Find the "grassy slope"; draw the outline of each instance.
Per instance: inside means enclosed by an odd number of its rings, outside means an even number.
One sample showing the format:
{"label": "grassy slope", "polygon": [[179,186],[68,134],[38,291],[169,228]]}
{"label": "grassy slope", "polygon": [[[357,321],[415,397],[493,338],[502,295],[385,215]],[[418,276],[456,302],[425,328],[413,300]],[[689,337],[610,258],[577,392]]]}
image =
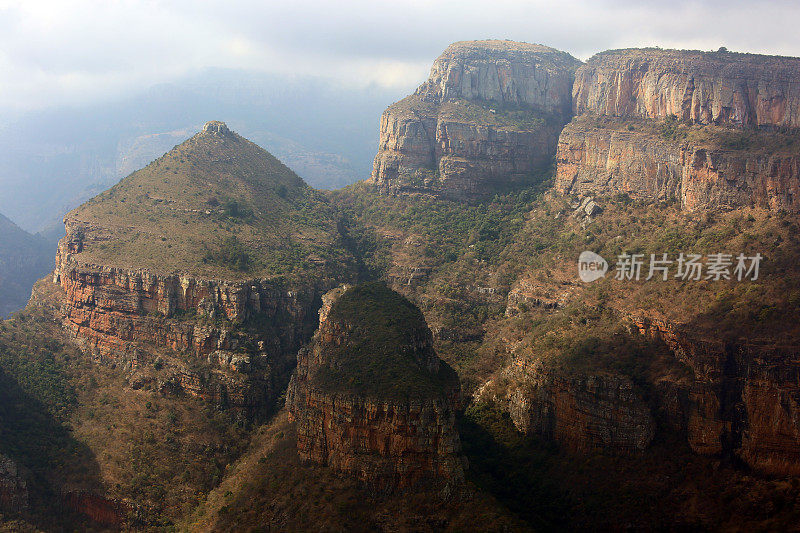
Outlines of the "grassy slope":
{"label": "grassy slope", "polygon": [[329,260],[328,266],[350,261],[339,240],[334,213],[323,196],[306,185],[299,177],[260,147],[232,133],[222,137],[206,133],[200,133],[70,213],[69,217],[102,227],[96,232],[101,241],[88,240],[84,252],[77,257],[80,261],[165,272],[179,271],[206,277],[224,277],[228,279],[282,275],[295,277],[316,275],[321,269],[318,261]]}

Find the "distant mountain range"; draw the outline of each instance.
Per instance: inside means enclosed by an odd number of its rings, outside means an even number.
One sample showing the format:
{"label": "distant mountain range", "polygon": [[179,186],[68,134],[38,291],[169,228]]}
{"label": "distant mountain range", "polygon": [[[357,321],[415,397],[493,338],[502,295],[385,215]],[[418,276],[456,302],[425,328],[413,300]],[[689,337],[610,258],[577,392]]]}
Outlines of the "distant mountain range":
{"label": "distant mountain range", "polygon": [[51,246],[42,237],[25,232],[6,217],[0,214],[0,317],[4,317],[25,306],[30,296],[32,284],[52,269],[53,263]]}
{"label": "distant mountain range", "polygon": [[234,129],[269,150],[313,186],[319,188],[337,188],[369,176],[377,142],[375,130],[381,110],[388,104],[400,98],[406,89],[389,89],[372,86],[363,88],[345,87],[321,78],[283,77],[239,70],[213,69],[171,83],[156,86],[119,101],[72,108],[57,108],[24,114],[0,124],[0,210],[28,232],[40,232],[51,242],[63,235],[62,215],[67,211],[100,192],[185,140],[211,118],[224,120]]}

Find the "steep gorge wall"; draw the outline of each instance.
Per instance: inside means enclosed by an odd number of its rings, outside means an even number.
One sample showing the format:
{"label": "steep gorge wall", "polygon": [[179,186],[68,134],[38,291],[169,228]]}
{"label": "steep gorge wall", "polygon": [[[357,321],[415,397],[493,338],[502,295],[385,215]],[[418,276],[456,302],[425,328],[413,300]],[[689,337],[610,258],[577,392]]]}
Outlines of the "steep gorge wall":
{"label": "steep gorge wall", "polygon": [[626,193],[635,198],[650,200],[678,200],[685,209],[692,210],[722,207],[758,206],[773,210],[800,211],[800,154],[714,148],[705,143],[678,142],[667,140],[657,134],[626,130],[621,122],[615,125],[600,124],[589,117],[581,117],[568,124],[560,135],[557,153],[556,189],[566,194],[609,194]]}
{"label": "steep gorge wall", "polygon": [[[272,403],[286,383],[294,363],[294,352],[312,335],[319,291],[312,287],[290,287],[268,280],[251,280],[240,282],[202,279],[184,275],[167,275],[140,270],[132,271],[108,266],[83,264],[80,259],[82,233],[68,220],[68,234],[59,244],[53,281],[63,289],[60,312],[65,326],[94,358],[101,362],[119,367],[129,372],[132,386],[139,387],[149,384],[162,389],[174,389],[220,403],[256,411]],[[248,319],[259,321],[257,330],[242,327]]]}
{"label": "steep gorge wall", "polygon": [[648,49],[629,49],[603,52],[594,56],[576,72],[573,96],[575,115],[590,112],[602,115],[656,119],[673,115],[682,120],[695,123],[748,127],[767,126],[800,127],[800,59],[796,58],[733,53]]}
{"label": "steep gorge wall", "polygon": [[[596,55],[576,71],[573,98],[575,118],[561,133],[558,144],[556,188],[565,193],[627,193],[633,197],[651,200],[679,200],[685,209],[730,208],[753,205],[775,210],[800,211],[800,154],[793,143],[788,148],[779,142],[778,130],[789,131],[800,126],[800,59],[749,54],[647,49],[605,51]],[[765,146],[737,146],[728,149],[717,141],[746,130]],[[664,129],[664,121],[672,121],[664,130],[683,128],[691,134],[686,139],[658,133],[660,123]]]}
{"label": "steep gorge wall", "polygon": [[705,454],[727,453],[735,455],[753,468],[766,473],[780,475],[800,475],[800,355],[794,346],[763,346],[696,338],[679,326],[657,319],[641,316],[634,320],[641,333],[663,340],[670,348],[678,359],[692,369],[694,377],[688,396],[689,401],[683,414],[688,442],[694,451]]}
{"label": "steep gorge wall", "polygon": [[566,375],[545,367],[541,364],[535,364],[532,368],[525,370],[525,377],[521,384],[511,390],[506,400],[509,414],[516,427],[522,432],[554,440],[572,451],[584,453],[600,450],[617,454],[631,454],[645,451],[655,435],[655,422],[648,406],[629,378],[619,375],[608,374],[584,375]]}

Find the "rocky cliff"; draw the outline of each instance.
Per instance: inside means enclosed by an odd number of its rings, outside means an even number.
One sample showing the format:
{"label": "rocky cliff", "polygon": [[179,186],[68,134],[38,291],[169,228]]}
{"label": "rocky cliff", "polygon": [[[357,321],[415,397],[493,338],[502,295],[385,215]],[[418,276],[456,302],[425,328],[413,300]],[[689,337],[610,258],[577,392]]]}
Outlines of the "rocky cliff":
{"label": "rocky cliff", "polygon": [[557,441],[565,447],[574,451],[585,453],[600,449],[611,453],[626,454],[644,451],[653,439],[655,432],[655,423],[648,406],[629,378],[620,375],[606,374],[575,376],[565,375],[535,364],[529,372],[522,388],[515,389],[509,397],[508,412],[516,427],[525,434],[533,434]]}
{"label": "rocky cliff", "polygon": [[98,361],[126,369],[132,386],[179,391],[211,400],[219,404],[246,409],[249,414],[264,413],[287,383],[298,349],[313,333],[320,294],[334,286],[337,275],[348,279],[350,255],[341,245],[335,217],[324,199],[267,152],[230,131],[223,122],[210,122],[198,134],[65,217],[66,235],[59,243],[53,280],[63,289],[60,310],[65,326]]}
{"label": "rocky cliff", "polygon": [[[759,148],[728,148],[715,141],[714,135],[724,139],[727,132],[717,128],[687,129],[688,133],[700,138],[672,139],[640,123],[626,123],[583,116],[575,119],[564,128],[558,141],[556,187],[561,192],[581,195],[590,193],[609,194],[627,193],[634,198],[655,201],[677,200],[688,210],[722,207],[758,206],[773,210],[800,211],[800,151],[782,146],[774,150]],[[772,133],[752,134],[764,142]]]}
{"label": "rocky cliff", "polygon": [[592,112],[603,115],[657,119],[673,115],[679,119],[695,123],[737,126],[769,126],[800,127],[800,59],[796,58],[737,53],[650,49],[628,49],[602,52],[592,57],[576,72],[573,96],[575,114]]}
{"label": "rocky cliff", "polygon": [[0,511],[11,513],[17,513],[25,510],[28,506],[28,494],[27,483],[23,477],[17,465],[10,459],[0,454]]}
{"label": "rocky cliff", "polygon": [[353,474],[378,491],[429,488],[448,493],[463,480],[464,475],[455,420],[459,399],[459,383],[455,372],[438,358],[432,348],[432,337],[419,310],[400,295],[379,284],[372,283],[328,293],[320,315],[320,326],[311,343],[298,353],[298,366],[289,388],[287,403],[293,419],[297,421],[298,451],[302,459]]}
{"label": "rocky cliff", "polygon": [[689,444],[697,453],[735,455],[751,467],[764,473],[795,476],[800,474],[800,388],[800,363],[796,346],[768,346],[752,343],[699,338],[685,327],[652,317],[641,316],[634,319],[641,333],[661,339],[668,345],[678,359],[692,369],[694,377],[688,391],[688,401],[681,413],[675,413],[683,422]]}
{"label": "rocky cliff", "polygon": [[575,119],[561,132],[557,154],[556,188],[566,193],[626,193],[633,197],[650,200],[679,200],[686,209],[729,208],[755,205],[774,210],[800,211],[800,149],[791,130],[800,126],[800,59],[732,53],[642,49],[629,49],[599,53],[577,70],[573,92]]}
{"label": "rocky cliff", "polygon": [[429,79],[412,95],[388,108],[381,117],[379,144],[371,179],[384,192],[424,192],[456,198],[473,198],[512,186],[533,182],[536,172],[551,161],[560,127],[569,118],[573,73],[580,62],[565,53],[544,46],[506,41],[469,41],[454,43],[434,62]]}

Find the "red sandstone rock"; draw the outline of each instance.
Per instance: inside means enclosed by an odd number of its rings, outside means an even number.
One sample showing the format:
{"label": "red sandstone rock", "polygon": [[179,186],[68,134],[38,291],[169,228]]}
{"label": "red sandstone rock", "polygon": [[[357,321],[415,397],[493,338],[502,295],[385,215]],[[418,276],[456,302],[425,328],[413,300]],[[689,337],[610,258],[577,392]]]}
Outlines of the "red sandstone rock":
{"label": "red sandstone rock", "polygon": [[320,327],[310,345],[298,352],[298,366],[290,384],[287,400],[292,419],[297,422],[298,452],[302,459],[352,474],[379,491],[432,487],[447,494],[464,479],[459,438],[455,423],[460,391],[455,373],[439,361],[432,349],[432,338],[429,330],[409,334],[407,347],[398,347],[398,353],[418,355],[419,371],[444,376],[441,390],[422,395],[400,397],[378,394],[361,394],[351,391],[343,383],[341,388],[324,386],[317,375],[327,367],[342,367],[347,372],[347,349],[355,326],[329,317],[328,313],[338,293],[327,295],[321,313]]}
{"label": "red sandstone rock", "polygon": [[628,49],[602,52],[592,57],[576,72],[573,93],[575,115],[587,112],[622,117],[661,118],[673,115],[679,119],[704,124],[744,126],[773,126],[800,127],[800,58],[732,53],[650,49]]}

